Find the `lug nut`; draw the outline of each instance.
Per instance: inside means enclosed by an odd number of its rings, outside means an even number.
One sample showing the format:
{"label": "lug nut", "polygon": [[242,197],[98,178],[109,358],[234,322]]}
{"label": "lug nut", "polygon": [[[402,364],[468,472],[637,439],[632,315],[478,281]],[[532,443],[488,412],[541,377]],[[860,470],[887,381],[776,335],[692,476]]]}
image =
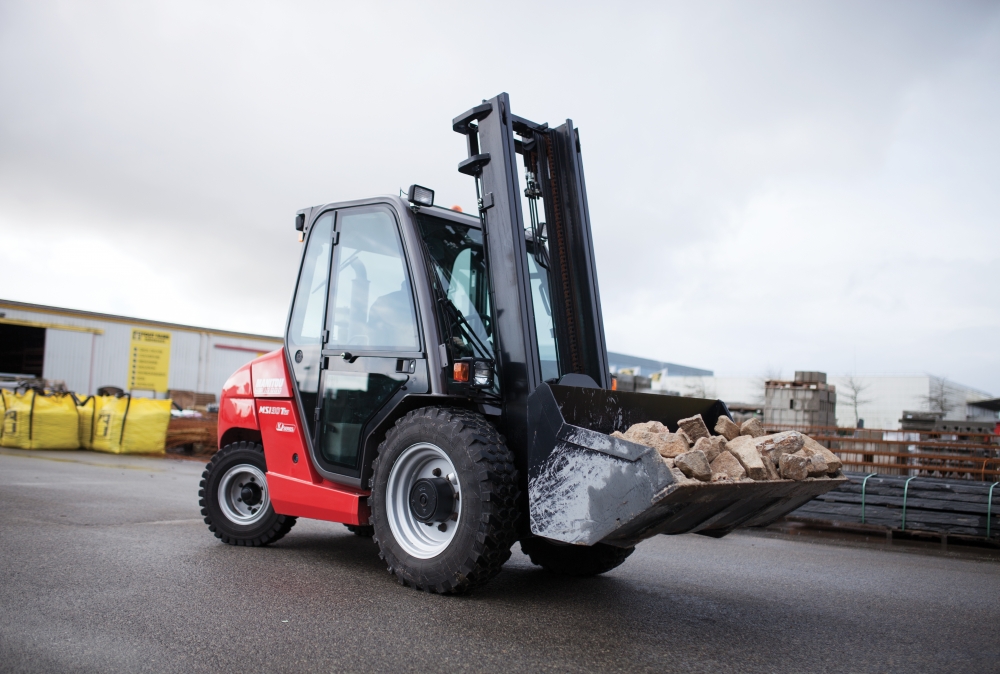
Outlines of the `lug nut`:
{"label": "lug nut", "polygon": [[447,526],[445,523],[441,523],[440,525],[439,523],[438,530],[442,532],[448,531],[447,530]]}
{"label": "lug nut", "polygon": [[442,473],[441,469],[440,468],[437,468],[433,469],[432,474],[436,477],[440,477]]}

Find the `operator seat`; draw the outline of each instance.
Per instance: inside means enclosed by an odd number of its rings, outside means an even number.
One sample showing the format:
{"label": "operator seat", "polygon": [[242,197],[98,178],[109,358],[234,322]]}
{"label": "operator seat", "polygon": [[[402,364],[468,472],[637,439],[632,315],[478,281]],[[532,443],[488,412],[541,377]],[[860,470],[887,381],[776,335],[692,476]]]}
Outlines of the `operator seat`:
{"label": "operator seat", "polygon": [[412,296],[405,281],[400,290],[378,297],[369,309],[368,328],[368,344],[373,347],[395,347],[404,350],[416,350],[418,347],[415,322],[412,307]]}

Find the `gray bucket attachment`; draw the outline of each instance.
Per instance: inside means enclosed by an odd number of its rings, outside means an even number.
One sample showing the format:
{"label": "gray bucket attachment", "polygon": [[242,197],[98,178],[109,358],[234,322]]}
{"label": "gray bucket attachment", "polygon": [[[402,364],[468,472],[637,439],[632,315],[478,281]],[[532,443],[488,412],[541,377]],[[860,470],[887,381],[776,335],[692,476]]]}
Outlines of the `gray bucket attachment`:
{"label": "gray bucket attachment", "polygon": [[801,481],[689,483],[679,484],[655,449],[609,436],[615,430],[624,432],[634,423],[657,420],[676,432],[678,420],[700,413],[710,430],[721,416],[731,416],[723,401],[542,384],[529,396],[528,482],[531,532],[535,535],[571,544],[590,545],[600,542],[625,547],[657,534],[700,533],[718,538],[741,526],[764,526],[844,482],[846,478],[811,478]]}

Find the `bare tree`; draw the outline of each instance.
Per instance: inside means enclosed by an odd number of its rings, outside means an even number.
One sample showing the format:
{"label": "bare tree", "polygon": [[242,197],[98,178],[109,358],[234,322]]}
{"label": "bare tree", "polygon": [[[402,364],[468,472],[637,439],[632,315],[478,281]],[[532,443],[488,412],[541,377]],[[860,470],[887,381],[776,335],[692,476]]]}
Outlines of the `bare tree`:
{"label": "bare tree", "polygon": [[928,394],[920,397],[923,404],[925,404],[930,412],[941,414],[943,418],[956,407],[950,398],[946,378],[942,377],[931,377]]}
{"label": "bare tree", "polygon": [[756,390],[756,394],[755,399],[751,401],[746,401],[759,405],[763,407],[766,402],[766,389],[768,381],[778,381],[782,380],[782,372],[780,368],[776,368],[769,366],[761,376],[757,377],[754,381],[754,386]]}
{"label": "bare tree", "polygon": [[870,388],[870,384],[864,383],[859,380],[855,379],[853,375],[848,375],[846,382],[842,385],[846,392],[841,394],[848,404],[854,410],[855,424],[857,428],[859,420],[859,407],[873,401],[869,398],[863,397],[863,393]]}

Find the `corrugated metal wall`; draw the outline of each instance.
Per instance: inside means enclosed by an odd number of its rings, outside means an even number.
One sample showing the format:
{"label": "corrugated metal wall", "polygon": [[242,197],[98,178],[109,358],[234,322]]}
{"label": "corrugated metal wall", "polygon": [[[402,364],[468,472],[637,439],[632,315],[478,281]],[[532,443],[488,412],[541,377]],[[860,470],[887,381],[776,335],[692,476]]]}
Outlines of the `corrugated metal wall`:
{"label": "corrugated metal wall", "polygon": [[[169,387],[219,395],[226,380],[234,371],[259,355],[281,347],[280,339],[163,324],[120,317],[104,317],[65,312],[51,307],[27,308],[0,302],[3,318],[44,324],[47,328],[43,377],[52,380],[63,380],[71,390],[88,395],[93,394],[100,386],[115,386],[127,390],[129,382],[130,349],[132,328],[171,333]],[[57,326],[76,329],[61,329]]]}

